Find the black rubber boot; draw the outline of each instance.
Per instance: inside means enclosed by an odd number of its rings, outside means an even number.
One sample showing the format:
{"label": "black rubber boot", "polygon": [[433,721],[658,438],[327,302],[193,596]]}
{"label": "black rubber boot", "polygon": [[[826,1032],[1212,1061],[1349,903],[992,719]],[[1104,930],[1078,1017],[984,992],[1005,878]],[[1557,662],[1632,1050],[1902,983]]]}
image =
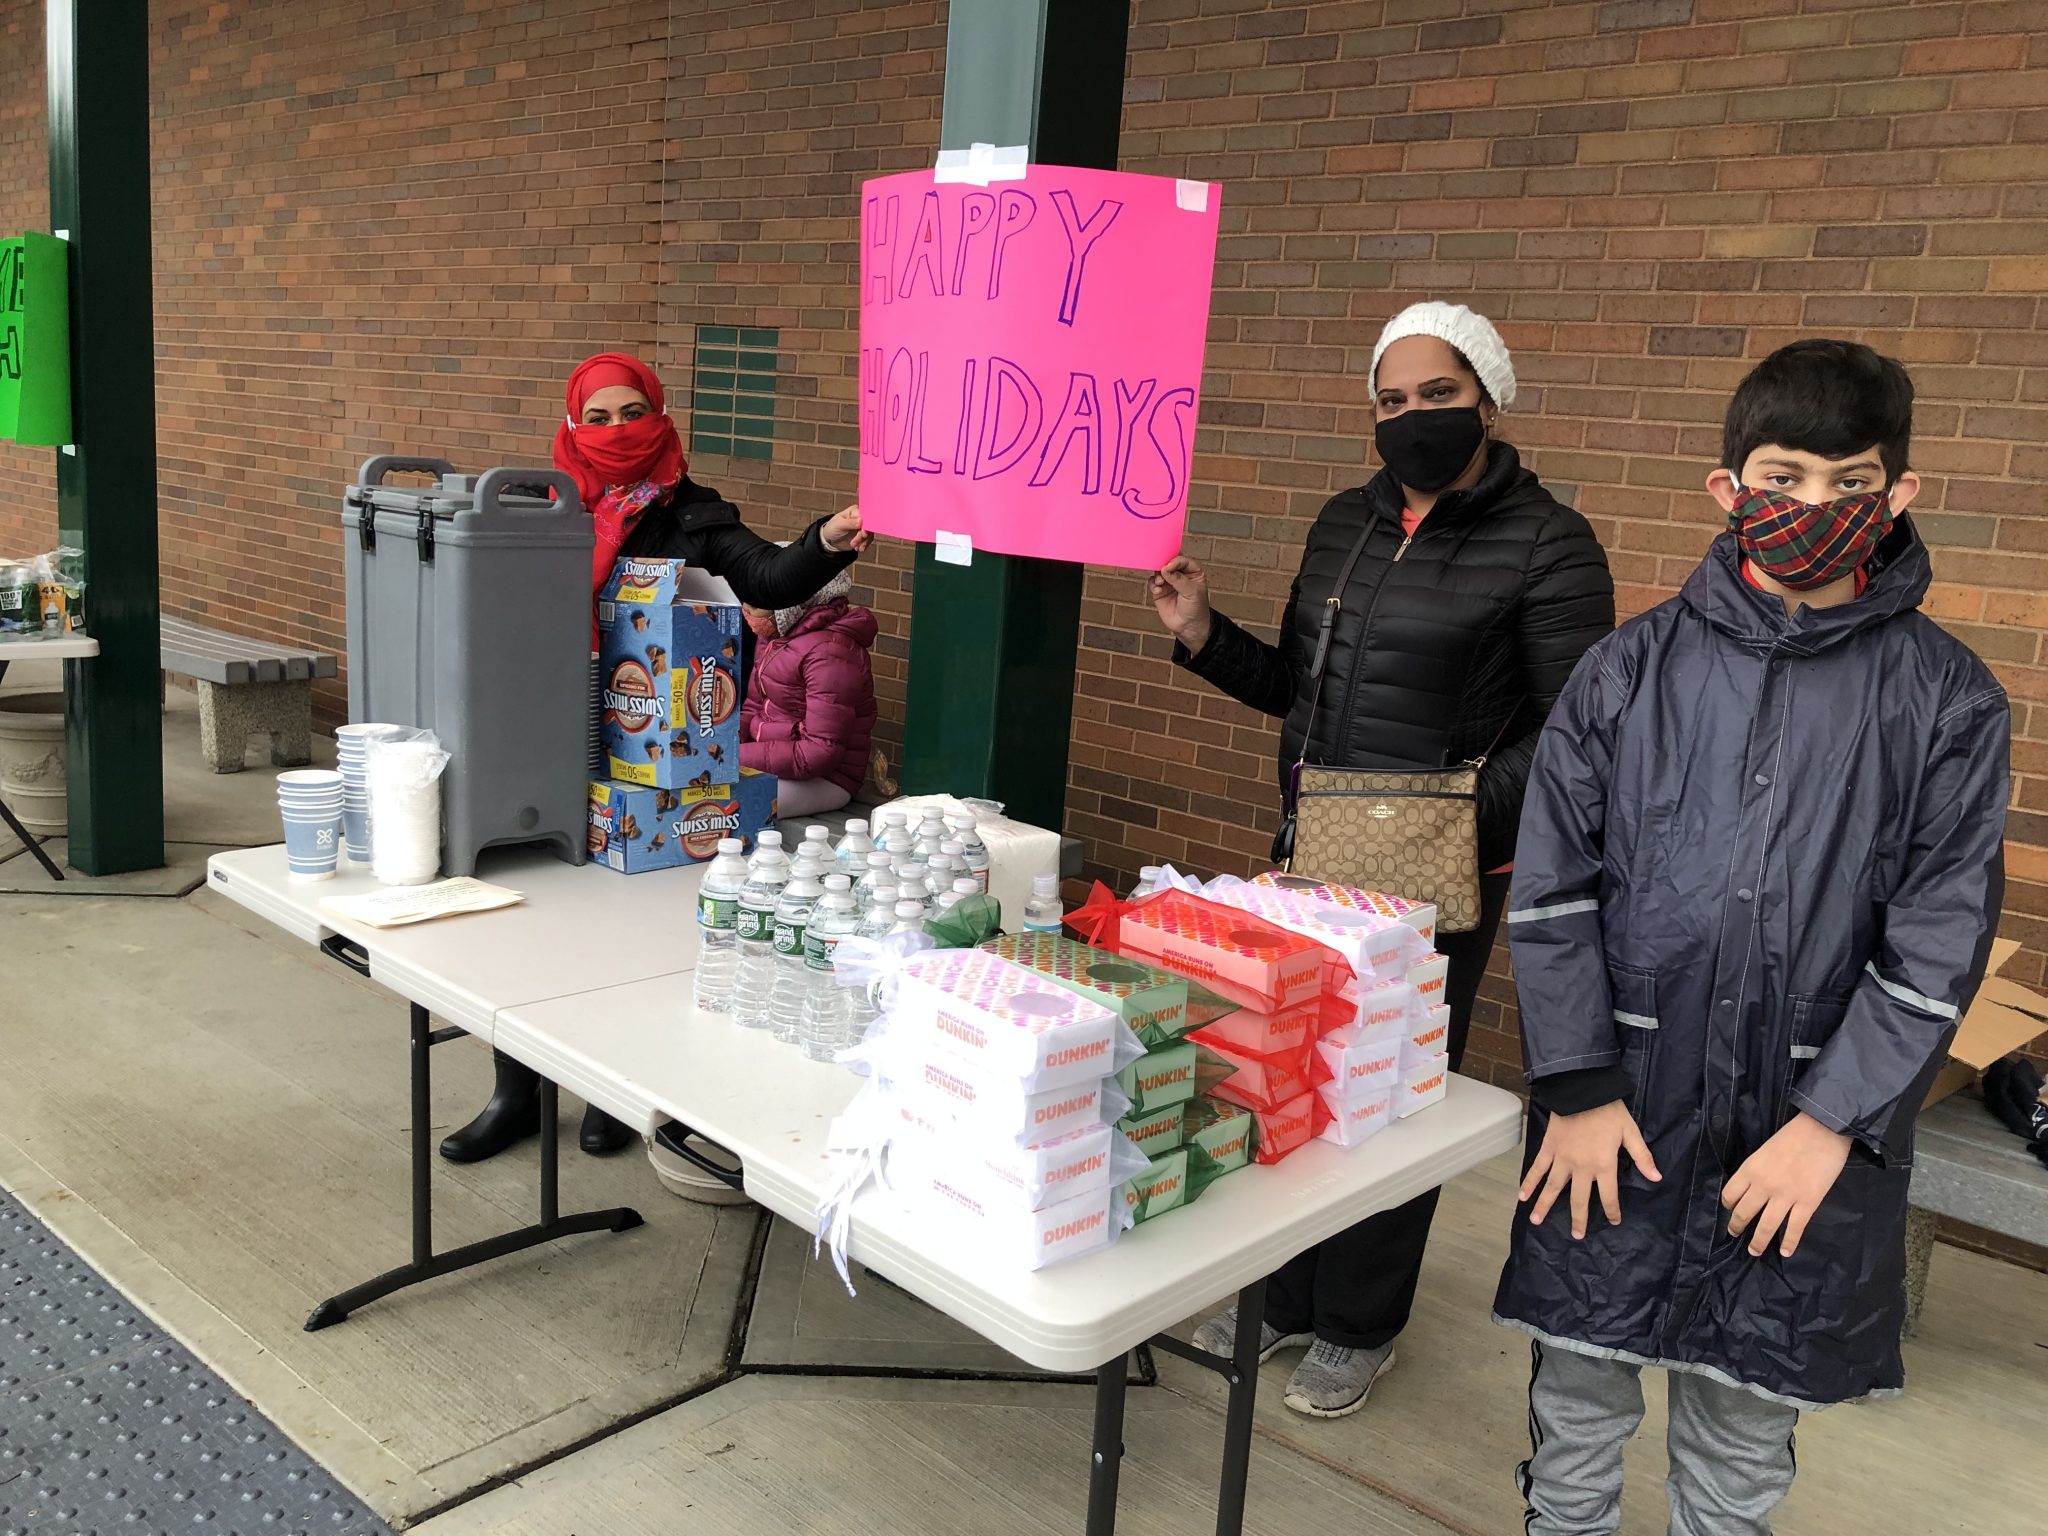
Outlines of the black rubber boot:
{"label": "black rubber boot", "polygon": [[579,1142],[582,1151],[588,1154],[600,1156],[615,1154],[641,1139],[629,1127],[595,1106],[587,1106],[580,1129]]}
{"label": "black rubber boot", "polygon": [[446,1137],[439,1148],[442,1158],[459,1163],[471,1163],[490,1158],[518,1142],[537,1134],[540,1128],[539,1075],[531,1068],[494,1050],[495,1086],[491,1099],[473,1121]]}

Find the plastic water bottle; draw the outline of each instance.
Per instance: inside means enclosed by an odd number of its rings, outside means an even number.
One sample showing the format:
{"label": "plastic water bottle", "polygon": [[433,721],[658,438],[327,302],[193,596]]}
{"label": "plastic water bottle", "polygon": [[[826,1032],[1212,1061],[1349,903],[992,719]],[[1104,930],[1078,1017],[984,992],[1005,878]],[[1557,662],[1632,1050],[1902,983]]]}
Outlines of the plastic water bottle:
{"label": "plastic water bottle", "polygon": [[947,835],[945,825],[936,812],[931,812],[920,824],[915,841],[916,851],[919,858],[928,859],[939,852]]}
{"label": "plastic water bottle", "polygon": [[875,848],[868,820],[854,817],[845,823],[843,835],[835,851],[839,871],[848,875],[851,880],[857,880],[866,867],[867,857]]}
{"label": "plastic water bottle", "polygon": [[1138,882],[1130,894],[1129,899],[1134,901],[1155,893],[1159,888],[1162,871],[1161,866],[1147,865],[1141,868]]}
{"label": "plastic water bottle", "polygon": [[885,879],[878,879],[871,888],[861,908],[864,922],[871,918],[882,919],[882,925],[878,932],[868,936],[879,938],[886,934],[893,920],[894,909],[898,899],[899,886],[892,876]]}
{"label": "plastic water bottle", "polygon": [[1064,920],[1063,904],[1059,897],[1059,877],[1055,874],[1044,874],[1034,877],[1032,899],[1026,906],[1023,917],[1023,927],[1025,932],[1044,932],[1057,934],[1062,931]]}
{"label": "plastic water bottle", "polygon": [[885,851],[876,848],[865,855],[863,866],[853,884],[852,893],[863,912],[871,902],[871,893],[877,884],[894,884],[893,861]]}
{"label": "plastic water bottle", "polygon": [[829,829],[819,823],[812,823],[805,828],[803,841],[798,852],[798,857],[808,855],[824,869],[836,868],[836,855],[831,843]]}
{"label": "plastic water bottle", "polygon": [[774,923],[778,901],[791,876],[779,831],[760,832],[746,883],[741,892],[737,915],[738,958],[733,993],[732,1010],[735,1022],[747,1028],[769,1028],[775,976]]}
{"label": "plastic water bottle", "polygon": [[890,929],[890,933],[922,933],[925,916],[919,903],[915,901],[899,901],[895,910],[895,920]]}
{"label": "plastic water bottle", "polygon": [[850,881],[843,873],[826,876],[824,893],[816,905],[804,942],[806,978],[799,1042],[805,1055],[814,1060],[830,1060],[837,1052],[853,1043],[849,989],[838,986],[833,975],[833,956],[841,940],[858,932],[861,924],[850,889]]}
{"label": "plastic water bottle", "polygon": [[914,906],[922,918],[931,915],[933,908],[932,894],[925,880],[913,877],[904,879],[899,883],[897,900],[899,911],[906,906]]}
{"label": "plastic water bottle", "polygon": [[959,878],[962,867],[956,858],[942,852],[932,856],[928,861],[927,883],[932,890],[939,892],[950,891],[955,880]]}
{"label": "plastic water bottle", "polygon": [[881,845],[891,856],[892,860],[906,860],[915,856],[915,842],[910,833],[902,827],[896,827],[889,830],[885,835]]}
{"label": "plastic water bottle", "polygon": [[948,823],[961,847],[961,856],[967,869],[978,881],[981,892],[985,894],[988,890],[991,856],[978,831],[978,819],[972,811],[962,811],[948,818]]}
{"label": "plastic water bottle", "polygon": [[731,1012],[738,956],[738,910],[741,893],[750,875],[740,839],[720,839],[716,857],[705,870],[698,901],[699,955],[693,981],[695,1007],[705,1012],[724,1013]]}
{"label": "plastic water bottle", "polygon": [[900,807],[887,807],[878,814],[883,836],[890,832],[906,830],[908,823],[908,813]]}
{"label": "plastic water bottle", "polygon": [[977,883],[970,877],[964,877],[955,880],[950,889],[943,892],[938,898],[937,909],[941,913],[950,911],[962,901],[972,896],[980,894]]}
{"label": "plastic water bottle", "polygon": [[775,967],[771,993],[770,1028],[777,1040],[794,1045],[800,1043],[805,998],[810,984],[804,950],[806,934],[822,889],[817,876],[806,868],[795,875],[784,889],[776,909],[772,934]]}

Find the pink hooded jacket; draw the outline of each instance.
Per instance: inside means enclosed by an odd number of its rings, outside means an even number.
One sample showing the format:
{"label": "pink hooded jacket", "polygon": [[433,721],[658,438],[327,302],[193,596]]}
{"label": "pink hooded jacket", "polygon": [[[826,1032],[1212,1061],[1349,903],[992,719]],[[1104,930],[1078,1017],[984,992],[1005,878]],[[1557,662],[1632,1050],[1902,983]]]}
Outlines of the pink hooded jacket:
{"label": "pink hooded jacket", "polygon": [[844,580],[832,582],[802,609],[777,611],[779,637],[757,643],[742,710],[741,764],[791,780],[827,780],[857,794],[866,777],[877,709],[869,653],[879,628],[870,610],[849,603]]}

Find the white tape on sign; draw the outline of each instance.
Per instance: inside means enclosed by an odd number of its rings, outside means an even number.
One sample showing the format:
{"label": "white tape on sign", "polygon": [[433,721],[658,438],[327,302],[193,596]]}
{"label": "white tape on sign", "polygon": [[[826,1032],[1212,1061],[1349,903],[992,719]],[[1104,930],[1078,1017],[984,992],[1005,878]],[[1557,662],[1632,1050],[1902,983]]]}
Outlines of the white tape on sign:
{"label": "white tape on sign", "polygon": [[1028,162],[1028,145],[996,146],[985,143],[976,143],[966,150],[942,150],[938,152],[935,168],[935,181],[942,183],[968,183],[984,187],[996,181],[1020,180],[1026,177]]}
{"label": "white tape on sign", "polygon": [[1178,209],[1195,212],[1206,212],[1209,198],[1209,184],[1204,181],[1178,179],[1176,185],[1176,201]]}
{"label": "white tape on sign", "polygon": [[935,544],[934,557],[938,562],[968,567],[972,562],[972,542],[970,536],[940,530],[935,532]]}

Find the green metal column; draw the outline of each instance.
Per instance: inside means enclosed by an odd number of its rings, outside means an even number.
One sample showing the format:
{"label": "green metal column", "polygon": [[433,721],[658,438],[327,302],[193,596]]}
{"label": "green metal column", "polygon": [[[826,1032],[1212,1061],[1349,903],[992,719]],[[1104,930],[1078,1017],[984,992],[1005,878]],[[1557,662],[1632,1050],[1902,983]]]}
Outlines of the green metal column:
{"label": "green metal column", "polygon": [[[930,546],[919,546],[915,570],[903,785],[913,794],[949,791],[1001,800],[1018,820],[1062,830],[1083,567],[975,552],[969,567],[938,563]],[[951,0],[941,147],[1028,144],[1032,162],[1109,169],[1116,168],[1129,11],[1123,0]]]}
{"label": "green metal column", "polygon": [[69,786],[69,863],[88,874],[107,875],[163,865],[164,847],[159,657],[157,485],[151,280],[148,25],[147,0],[47,0],[51,228],[69,236],[74,444],[56,458],[61,536],[85,552],[89,624],[102,653],[91,661],[67,663]]}

